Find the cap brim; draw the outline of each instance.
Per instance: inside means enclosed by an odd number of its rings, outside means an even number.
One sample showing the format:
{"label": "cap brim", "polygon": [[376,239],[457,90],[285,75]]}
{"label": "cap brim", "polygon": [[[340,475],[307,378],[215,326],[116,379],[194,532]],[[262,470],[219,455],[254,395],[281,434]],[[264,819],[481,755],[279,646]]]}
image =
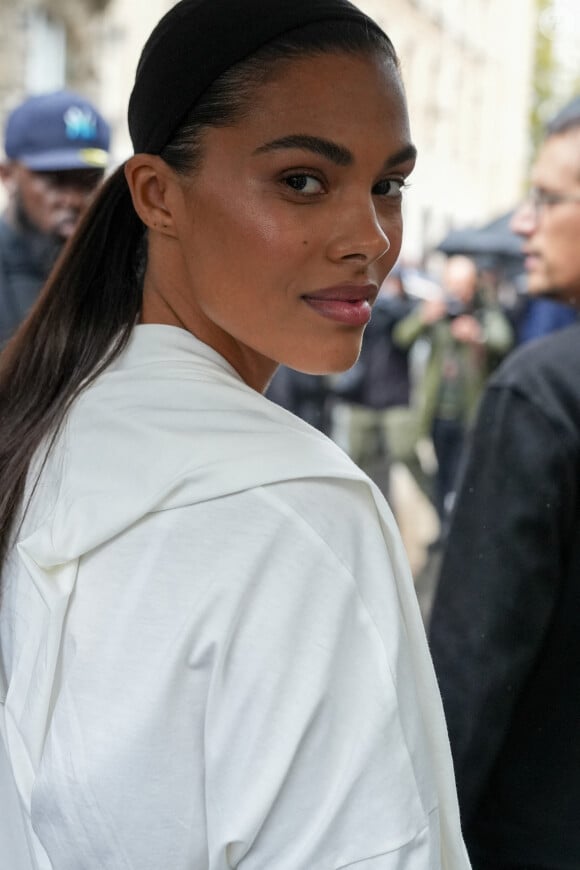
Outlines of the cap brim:
{"label": "cap brim", "polygon": [[75,169],[105,169],[108,161],[108,152],[100,148],[84,148],[80,149],[54,150],[32,155],[22,155],[15,158],[29,169],[37,171],[51,171]]}

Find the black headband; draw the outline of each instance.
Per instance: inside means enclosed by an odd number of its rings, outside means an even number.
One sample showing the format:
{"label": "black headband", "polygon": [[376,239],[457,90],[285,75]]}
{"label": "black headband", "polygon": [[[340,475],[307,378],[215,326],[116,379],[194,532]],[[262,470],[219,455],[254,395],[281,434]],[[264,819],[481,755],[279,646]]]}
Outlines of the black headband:
{"label": "black headband", "polygon": [[320,21],[346,20],[360,23],[382,34],[377,24],[347,0],[181,0],[160,21],[145,44],[138,66],[128,112],[129,128],[135,152],[160,153],[182,121],[209,85],[230,67],[256,51],[261,46],[295,28]]}

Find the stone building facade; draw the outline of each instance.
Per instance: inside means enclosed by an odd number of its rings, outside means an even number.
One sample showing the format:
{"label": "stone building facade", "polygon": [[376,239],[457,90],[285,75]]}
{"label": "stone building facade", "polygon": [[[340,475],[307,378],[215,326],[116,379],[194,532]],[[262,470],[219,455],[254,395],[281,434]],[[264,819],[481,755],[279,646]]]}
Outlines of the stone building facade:
{"label": "stone building facade", "polygon": [[359,5],[375,18],[391,36],[399,54],[408,99],[413,137],[420,152],[410,191],[406,221],[407,250],[410,257],[419,256],[437,242],[451,227],[480,223],[510,209],[522,195],[529,164],[529,135],[528,122],[532,92],[533,62],[537,14],[532,0],[379,0],[360,0]]}
{"label": "stone building facade", "polygon": [[[453,226],[482,222],[512,207],[521,194],[528,166],[528,125],[536,19],[535,0],[403,0],[358,0],[359,5],[383,25],[397,47],[408,98],[413,136],[419,150],[419,160],[406,201],[405,256],[417,261]],[[173,3],[168,0],[33,0],[22,0],[17,5],[0,0],[0,117],[28,90],[43,90],[66,83],[92,97],[113,125],[114,160],[121,161],[131,152],[124,115],[139,51],[152,26]]]}
{"label": "stone building facade", "polygon": [[90,97],[96,97],[100,91],[100,53],[103,29],[110,0],[21,0],[17,3],[0,0],[0,114],[2,118],[24,95],[67,86],[81,91]]}

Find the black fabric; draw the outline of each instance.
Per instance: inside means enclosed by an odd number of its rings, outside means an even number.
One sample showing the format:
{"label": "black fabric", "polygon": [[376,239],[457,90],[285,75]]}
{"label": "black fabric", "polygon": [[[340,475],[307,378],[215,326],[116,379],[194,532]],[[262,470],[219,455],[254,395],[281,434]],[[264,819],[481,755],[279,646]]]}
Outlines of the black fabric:
{"label": "black fabric", "polygon": [[451,419],[442,419],[435,417],[433,421],[431,436],[437,464],[437,473],[435,483],[435,503],[442,526],[444,525],[449,511],[448,500],[455,492],[467,434],[463,422]]}
{"label": "black fabric", "polygon": [[484,396],[453,515],[430,623],[430,643],[448,723],[465,837],[476,867],[529,866],[574,870],[580,867],[580,576],[580,325],[575,325],[525,346],[507,359],[491,381]]}
{"label": "black fabric", "polygon": [[411,312],[416,303],[407,298],[379,296],[374,305],[371,319],[364,333],[360,356],[355,366],[334,380],[334,388],[336,395],[344,401],[365,407],[380,410],[398,406],[408,406],[410,401],[409,348],[400,348],[393,343],[391,334],[394,326]]}
{"label": "black fabric", "polygon": [[531,864],[527,862],[523,864],[498,865],[495,861],[492,863],[480,863],[471,856],[470,856],[472,863],[472,870],[554,870],[554,868],[546,865]]}
{"label": "black fabric", "polygon": [[298,27],[319,21],[344,20],[362,23],[382,34],[379,26],[346,0],[181,0],[160,21],[146,43],[138,65],[135,84],[129,103],[129,128],[135,152],[159,153],[168,142],[180,123],[210,84],[231,66],[240,61],[268,42]]}
{"label": "black fabric", "polygon": [[14,228],[8,225],[4,219],[0,219],[0,347],[12,336],[35,302],[60,251],[60,247],[54,240],[32,230]]}
{"label": "black fabric", "polygon": [[327,377],[302,373],[281,365],[277,370],[266,392],[267,398],[290,411],[321,431],[329,435],[331,427],[331,413],[333,394]]}

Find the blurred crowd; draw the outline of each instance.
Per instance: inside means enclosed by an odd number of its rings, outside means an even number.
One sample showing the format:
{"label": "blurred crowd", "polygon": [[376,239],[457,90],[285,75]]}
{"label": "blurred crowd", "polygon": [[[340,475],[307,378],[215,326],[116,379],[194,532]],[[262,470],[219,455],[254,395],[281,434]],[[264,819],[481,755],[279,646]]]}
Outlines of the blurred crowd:
{"label": "blurred crowd", "polygon": [[329,435],[346,450],[354,461],[377,483],[397,515],[397,485],[401,466],[407,473],[403,486],[411,479],[417,505],[427,499],[438,520],[429,526],[434,533],[416,567],[424,568],[427,558],[441,549],[454,502],[455,490],[469,435],[486,382],[501,361],[517,347],[575,322],[577,309],[563,302],[527,294],[522,254],[515,269],[512,257],[506,270],[501,257],[478,257],[457,253],[446,256],[436,273],[402,265],[395,267],[382,286],[365,336],[359,361],[342,376],[305,375],[283,367],[276,374],[266,395]]}

